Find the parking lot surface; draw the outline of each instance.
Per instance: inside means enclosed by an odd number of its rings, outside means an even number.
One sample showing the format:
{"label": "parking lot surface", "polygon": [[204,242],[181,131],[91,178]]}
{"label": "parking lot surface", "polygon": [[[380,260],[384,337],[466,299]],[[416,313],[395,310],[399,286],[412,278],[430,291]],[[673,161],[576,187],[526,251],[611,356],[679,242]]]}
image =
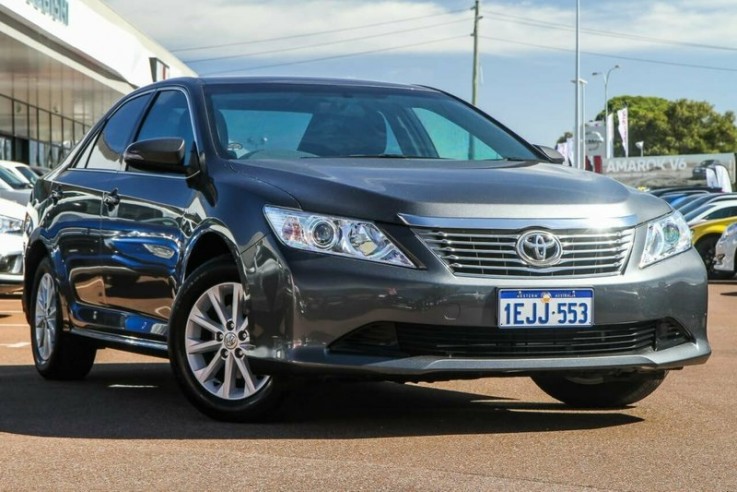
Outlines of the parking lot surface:
{"label": "parking lot surface", "polygon": [[430,384],[359,383],[318,383],[303,385],[288,397],[276,421],[262,424],[227,424],[209,420],[189,405],[179,391],[166,361],[108,350],[100,351],[93,372],[82,382],[47,382],[37,375],[32,362],[28,331],[17,296],[0,298],[0,490],[246,490],[497,490],[548,491],[613,490],[618,491],[737,490],[737,281],[710,285],[709,335],[714,353],[707,364],[673,372],[653,395],[629,409],[606,411],[571,410],[546,396],[527,378],[488,379]]}

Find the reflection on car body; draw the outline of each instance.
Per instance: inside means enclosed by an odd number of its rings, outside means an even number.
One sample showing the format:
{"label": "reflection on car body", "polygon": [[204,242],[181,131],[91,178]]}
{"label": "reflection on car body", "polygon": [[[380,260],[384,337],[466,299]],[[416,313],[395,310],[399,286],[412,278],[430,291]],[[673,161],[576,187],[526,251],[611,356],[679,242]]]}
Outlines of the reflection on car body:
{"label": "reflection on car body", "polygon": [[547,393],[571,405],[620,406],[638,401],[657,388],[669,370],[704,362],[711,352],[706,336],[706,274],[684,219],[663,201],[601,176],[561,166],[556,155],[529,144],[477,109],[436,89],[371,82],[274,78],[236,79],[175,79],[140,89],[123,98],[90,132],[62,165],[36,182],[26,234],[24,307],[30,324],[35,367],[46,378],[84,378],[98,349],[111,347],[168,357],[184,395],[202,412],[222,420],[251,420],[270,415],[294,376],[349,376],[400,381],[430,381],[483,376],[530,376]]}

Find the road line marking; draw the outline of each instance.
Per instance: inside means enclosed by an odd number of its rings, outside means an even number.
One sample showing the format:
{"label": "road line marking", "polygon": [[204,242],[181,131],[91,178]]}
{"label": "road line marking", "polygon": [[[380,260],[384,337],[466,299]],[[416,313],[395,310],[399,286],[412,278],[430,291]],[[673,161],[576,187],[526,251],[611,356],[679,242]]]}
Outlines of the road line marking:
{"label": "road line marking", "polygon": [[30,342],[16,342],[18,343],[6,344],[0,344],[0,346],[6,347],[9,348],[23,348],[29,346],[30,346]]}
{"label": "road line marking", "polygon": [[26,324],[8,324],[0,323],[0,327],[27,327],[30,325]]}

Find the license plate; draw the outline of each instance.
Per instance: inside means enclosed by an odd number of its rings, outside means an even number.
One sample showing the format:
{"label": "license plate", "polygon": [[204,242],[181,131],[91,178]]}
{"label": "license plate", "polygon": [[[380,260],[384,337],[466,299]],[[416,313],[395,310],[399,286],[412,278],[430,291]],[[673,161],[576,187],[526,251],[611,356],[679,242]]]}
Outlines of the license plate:
{"label": "license plate", "polygon": [[593,289],[500,289],[498,300],[499,328],[552,327],[570,327],[593,326]]}

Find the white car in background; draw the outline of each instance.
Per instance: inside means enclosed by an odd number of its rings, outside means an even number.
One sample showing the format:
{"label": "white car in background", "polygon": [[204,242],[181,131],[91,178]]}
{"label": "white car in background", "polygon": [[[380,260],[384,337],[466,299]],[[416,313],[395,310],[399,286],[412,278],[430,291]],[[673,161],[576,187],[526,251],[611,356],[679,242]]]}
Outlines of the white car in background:
{"label": "white car in background", "polygon": [[25,207],[13,201],[0,198],[0,294],[8,293],[22,290],[23,274],[23,245],[22,232],[25,213]]}
{"label": "white car in background", "polygon": [[737,269],[736,261],[737,249],[737,222],[727,227],[718,241],[715,246],[714,265],[714,270],[721,272],[730,273],[734,274]]}
{"label": "white car in background", "polygon": [[732,217],[737,217],[737,199],[732,200],[721,200],[707,203],[685,214],[684,217],[688,225],[692,226],[701,222]]}
{"label": "white car in background", "polygon": [[0,167],[0,198],[10,200],[25,206],[28,201],[32,187],[29,181],[18,176],[14,171],[1,166]]}
{"label": "white car in background", "polygon": [[0,166],[14,173],[18,177],[28,182],[33,185],[39,176],[29,165],[21,162],[0,160]]}

